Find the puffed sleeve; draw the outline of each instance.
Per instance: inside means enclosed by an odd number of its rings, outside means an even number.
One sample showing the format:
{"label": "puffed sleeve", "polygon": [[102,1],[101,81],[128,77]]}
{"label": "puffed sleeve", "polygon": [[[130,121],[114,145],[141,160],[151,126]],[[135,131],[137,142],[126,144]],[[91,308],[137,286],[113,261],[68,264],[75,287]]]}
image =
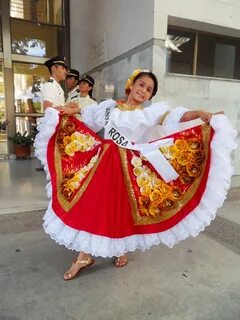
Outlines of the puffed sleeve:
{"label": "puffed sleeve", "polygon": [[87,106],[82,109],[81,112],[82,116],[82,120],[89,128],[95,132],[99,131],[103,128],[105,124],[105,120],[106,110],[108,107],[111,108],[115,106],[116,102],[113,100],[107,100],[98,104],[96,103]]}
{"label": "puffed sleeve", "polygon": [[189,109],[182,107],[178,106],[180,107],[173,108],[166,116],[162,123],[162,124],[165,129],[168,135],[172,133],[180,130],[180,120],[184,114],[185,112],[189,111]]}
{"label": "puffed sleeve", "polygon": [[114,111],[111,116],[111,120],[115,125],[119,125],[124,128],[128,129],[132,131],[135,131],[139,129],[143,131],[145,127],[146,129],[153,126],[157,125],[158,122],[160,118],[165,112],[169,110],[169,106],[164,102],[160,102],[158,103],[154,103],[149,106],[150,107],[145,107],[143,110],[137,109],[133,111],[126,111],[122,112],[122,111],[118,109],[114,110]]}

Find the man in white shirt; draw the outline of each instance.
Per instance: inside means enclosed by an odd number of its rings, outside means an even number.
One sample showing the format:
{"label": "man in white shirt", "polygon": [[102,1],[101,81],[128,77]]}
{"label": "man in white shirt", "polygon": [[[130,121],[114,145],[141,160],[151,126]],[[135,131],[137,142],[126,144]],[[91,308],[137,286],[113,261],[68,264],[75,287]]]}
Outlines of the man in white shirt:
{"label": "man in white shirt", "polygon": [[49,107],[51,107],[55,108],[59,110],[65,105],[65,101],[64,92],[60,84],[61,81],[64,81],[67,75],[67,69],[68,69],[65,61],[65,57],[61,56],[57,56],[50,59],[45,62],[45,66],[47,66],[50,74],[50,78],[47,82],[43,84],[41,93],[42,97],[43,108],[44,110]]}
{"label": "man in white shirt", "polygon": [[68,90],[68,96],[66,100],[66,104],[67,104],[76,100],[78,100],[80,91],[79,88],[78,83],[79,85],[79,71],[78,71],[74,69],[70,69],[67,74],[66,81],[66,86]]}

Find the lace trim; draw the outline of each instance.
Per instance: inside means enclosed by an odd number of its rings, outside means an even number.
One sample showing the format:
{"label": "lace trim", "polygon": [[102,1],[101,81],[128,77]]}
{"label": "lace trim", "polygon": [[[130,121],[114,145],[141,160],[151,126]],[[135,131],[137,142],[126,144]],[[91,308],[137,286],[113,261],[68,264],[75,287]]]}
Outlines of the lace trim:
{"label": "lace trim", "polygon": [[[235,138],[236,134],[227,118],[222,115],[217,115],[212,118],[211,124],[215,131],[211,146],[212,157],[208,180],[204,194],[199,205],[189,215],[176,225],[167,231],[153,234],[133,235],[125,238],[113,239],[88,233],[84,231],[79,231],[68,226],[63,223],[52,210],[51,200],[44,218],[44,222],[43,226],[46,232],[58,243],[72,250],[80,251],[84,251],[93,255],[105,257],[120,256],[127,252],[134,251],[138,249],[143,251],[149,249],[152,245],[156,245],[162,243],[171,248],[180,241],[185,239],[191,236],[196,237],[215,218],[217,209],[222,206],[227,194],[227,190],[230,188],[231,178],[233,171],[231,163],[231,151],[236,148]],[[36,152],[42,162],[48,175],[48,169],[46,163],[46,150],[48,142],[53,133],[58,122],[58,117],[54,112],[46,112],[45,118],[42,122],[42,128],[46,128],[45,121],[50,121],[50,125],[45,133],[39,132],[35,145],[37,149]],[[49,196],[51,192],[51,184],[47,184],[47,189]]]}

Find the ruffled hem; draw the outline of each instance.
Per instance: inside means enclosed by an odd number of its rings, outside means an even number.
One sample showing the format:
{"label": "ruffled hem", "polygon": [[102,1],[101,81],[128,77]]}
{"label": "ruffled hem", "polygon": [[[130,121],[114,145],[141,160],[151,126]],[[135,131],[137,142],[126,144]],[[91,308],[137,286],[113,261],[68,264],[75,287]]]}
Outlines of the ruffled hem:
{"label": "ruffled hem", "polygon": [[[37,127],[38,133],[36,136],[34,141],[35,155],[40,161],[43,166],[46,173],[47,180],[50,180],[50,176],[49,171],[47,160],[47,151],[48,143],[50,139],[54,133],[59,122],[59,112],[56,110],[52,108],[47,108],[45,112],[45,114],[41,121]],[[48,197],[51,198],[51,183],[49,182],[46,186]]]}
{"label": "ruffled hem", "polygon": [[[205,190],[200,203],[189,215],[176,225],[164,232],[149,234],[134,235],[122,238],[114,239],[107,237],[92,234],[87,232],[74,229],[64,224],[53,211],[51,200],[45,215],[43,227],[53,240],[69,249],[77,251],[83,251],[94,256],[109,257],[120,256],[127,252],[135,251],[137,248],[143,251],[148,249],[153,245],[157,245],[161,243],[171,248],[180,241],[185,239],[191,236],[195,237],[208,226],[215,217],[218,208],[221,207],[226,198],[227,192],[230,187],[233,170],[231,163],[231,151],[236,148],[235,137],[236,139],[236,132],[232,127],[228,119],[223,115],[217,115],[212,117],[211,124],[215,132],[211,145],[211,162],[208,180]],[[58,113],[54,110],[47,110],[35,142],[36,154],[39,158],[44,166],[46,172],[49,177],[48,167],[46,161],[46,153],[48,142],[55,130],[58,120]],[[47,184],[48,197],[51,197],[51,184]]]}

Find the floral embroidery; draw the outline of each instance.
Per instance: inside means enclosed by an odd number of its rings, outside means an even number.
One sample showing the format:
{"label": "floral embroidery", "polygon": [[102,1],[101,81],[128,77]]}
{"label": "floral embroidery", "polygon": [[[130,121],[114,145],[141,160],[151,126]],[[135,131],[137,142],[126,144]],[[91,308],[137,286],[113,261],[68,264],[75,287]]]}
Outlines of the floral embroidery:
{"label": "floral embroidery", "polygon": [[143,163],[144,158],[142,157],[133,156],[131,163],[133,167],[133,171],[140,193],[138,201],[141,215],[146,216],[158,217],[167,211],[175,207],[183,196],[184,191],[202,172],[205,156],[202,142],[197,138],[191,138],[187,140],[183,138],[184,139],[177,139],[172,146],[161,147],[161,150],[164,155],[170,162],[179,175],[176,183],[166,183],[153,171]]}
{"label": "floral embroidery", "polygon": [[76,172],[70,172],[66,174],[63,178],[63,180],[61,186],[61,192],[65,199],[69,201],[73,195],[79,188],[81,185],[82,180],[86,177],[88,173],[92,168],[96,162],[98,158],[98,153],[97,155],[93,156],[88,164],[83,166],[81,169]]}
{"label": "floral embroidery", "polygon": [[73,123],[69,123],[67,122],[63,128],[59,129],[57,141],[58,146],[61,153],[69,156],[72,157],[75,155],[75,152],[84,152],[91,151],[95,146],[99,144],[99,142],[94,139],[94,137],[87,133],[82,133],[78,131],[76,131],[75,126]]}

